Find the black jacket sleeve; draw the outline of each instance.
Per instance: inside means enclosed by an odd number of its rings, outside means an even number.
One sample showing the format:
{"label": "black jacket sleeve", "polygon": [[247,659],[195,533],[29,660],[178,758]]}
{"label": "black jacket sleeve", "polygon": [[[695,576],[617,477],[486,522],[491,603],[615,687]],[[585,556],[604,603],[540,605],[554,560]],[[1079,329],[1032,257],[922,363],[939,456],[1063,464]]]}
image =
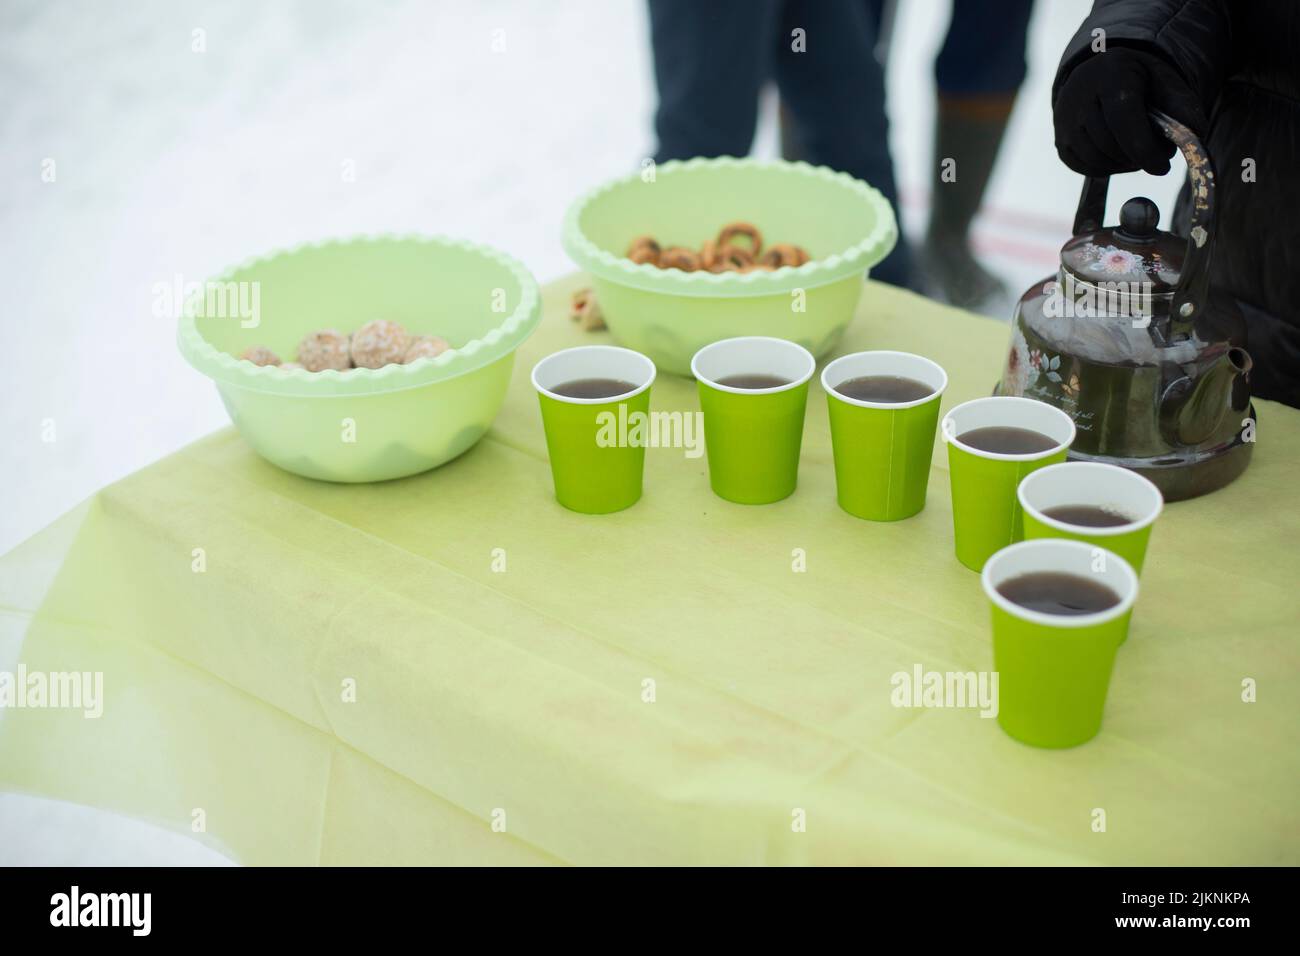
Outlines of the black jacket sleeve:
{"label": "black jacket sleeve", "polygon": [[1127,47],[1159,55],[1178,72],[1199,97],[1206,117],[1211,114],[1220,90],[1231,69],[1232,46],[1231,23],[1225,4],[1243,0],[1096,0],[1092,10],[1065,49],[1053,86],[1053,105],[1063,81],[1076,66],[1094,54],[1094,30],[1103,29],[1106,47]]}

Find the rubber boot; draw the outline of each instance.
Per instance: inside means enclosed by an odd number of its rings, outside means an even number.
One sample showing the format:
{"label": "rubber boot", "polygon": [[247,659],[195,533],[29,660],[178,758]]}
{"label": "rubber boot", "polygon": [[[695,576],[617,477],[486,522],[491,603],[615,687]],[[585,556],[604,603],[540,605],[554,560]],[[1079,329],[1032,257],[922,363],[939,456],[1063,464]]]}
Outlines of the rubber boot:
{"label": "rubber boot", "polygon": [[[931,216],[922,256],[927,294],[955,306],[1001,318],[1009,318],[1011,301],[1005,284],[977,262],[970,245],[970,226],[981,205],[1014,104],[1014,94],[973,98],[938,97]],[[950,168],[955,175],[945,177],[945,171]]]}

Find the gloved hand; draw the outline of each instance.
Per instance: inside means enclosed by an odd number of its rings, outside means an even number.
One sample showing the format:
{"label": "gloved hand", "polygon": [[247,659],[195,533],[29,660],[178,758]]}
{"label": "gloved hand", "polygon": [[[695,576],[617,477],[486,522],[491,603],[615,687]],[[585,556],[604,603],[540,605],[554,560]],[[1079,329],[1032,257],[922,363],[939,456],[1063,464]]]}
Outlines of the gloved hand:
{"label": "gloved hand", "polygon": [[1171,65],[1158,55],[1121,47],[1112,47],[1085,60],[1071,71],[1058,91],[1054,107],[1055,143],[1060,157],[1072,170],[1097,177],[1141,169],[1156,176],[1168,173],[1175,148],[1161,133],[1146,113],[1156,107],[1187,126],[1200,137],[1208,125],[1196,94]]}

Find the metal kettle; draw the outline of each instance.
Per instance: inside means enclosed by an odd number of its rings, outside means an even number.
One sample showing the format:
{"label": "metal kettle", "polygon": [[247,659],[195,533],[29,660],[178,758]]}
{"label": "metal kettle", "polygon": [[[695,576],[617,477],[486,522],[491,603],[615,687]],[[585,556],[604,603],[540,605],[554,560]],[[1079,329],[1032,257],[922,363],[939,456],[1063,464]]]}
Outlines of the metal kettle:
{"label": "metal kettle", "polygon": [[1072,460],[1101,461],[1133,469],[1155,482],[1168,501],[1189,498],[1223,487],[1246,469],[1255,439],[1254,413],[1249,396],[1250,357],[1245,350],[1245,324],[1233,300],[1210,289],[1209,266],[1214,244],[1214,169],[1210,158],[1191,130],[1159,111],[1151,118],[1186,158],[1191,188],[1191,221],[1187,240],[1158,229],[1159,211],[1151,200],[1140,196],[1123,203],[1118,226],[1102,226],[1109,178],[1086,178],[1071,239],[1062,247],[1059,273],[1031,286],[1016,305],[999,394],[1031,397],[1061,408],[1074,418],[1078,435],[1069,455]]}

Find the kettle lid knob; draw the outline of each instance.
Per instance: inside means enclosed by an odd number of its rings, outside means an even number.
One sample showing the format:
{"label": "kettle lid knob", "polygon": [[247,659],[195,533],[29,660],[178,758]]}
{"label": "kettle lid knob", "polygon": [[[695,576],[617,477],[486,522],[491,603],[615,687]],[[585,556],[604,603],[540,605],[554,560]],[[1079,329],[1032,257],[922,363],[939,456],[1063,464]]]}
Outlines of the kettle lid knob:
{"label": "kettle lid knob", "polygon": [[1141,242],[1150,242],[1157,234],[1160,215],[1158,207],[1151,199],[1144,197],[1135,197],[1126,201],[1120,211],[1118,232],[1125,240]]}

